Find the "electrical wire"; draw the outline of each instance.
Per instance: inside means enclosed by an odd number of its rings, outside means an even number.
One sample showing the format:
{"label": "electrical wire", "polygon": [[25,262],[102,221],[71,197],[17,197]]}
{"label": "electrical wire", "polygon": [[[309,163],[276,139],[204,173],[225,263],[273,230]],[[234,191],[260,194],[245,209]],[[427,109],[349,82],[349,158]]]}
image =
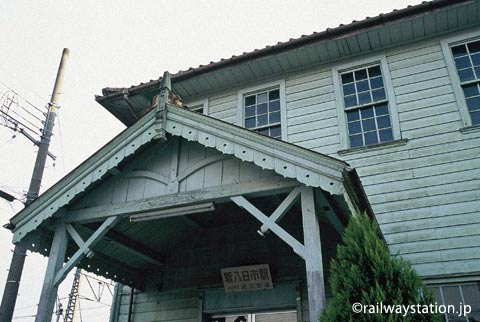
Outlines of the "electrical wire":
{"label": "electrical wire", "polygon": [[[44,113],[44,111],[43,111],[28,100],[19,94],[14,90],[6,84],[4,82],[0,81],[0,84],[7,88],[18,96],[20,97],[26,102],[34,108],[42,113]],[[38,96],[42,101],[46,101],[45,99],[41,97],[30,89],[30,91]],[[43,108],[48,109],[48,107],[47,105]]]}

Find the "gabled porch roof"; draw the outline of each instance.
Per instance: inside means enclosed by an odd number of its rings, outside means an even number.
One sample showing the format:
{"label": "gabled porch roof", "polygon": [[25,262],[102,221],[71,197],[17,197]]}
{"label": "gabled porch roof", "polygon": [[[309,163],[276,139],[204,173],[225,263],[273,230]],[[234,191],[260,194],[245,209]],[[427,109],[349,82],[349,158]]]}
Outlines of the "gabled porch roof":
{"label": "gabled porch roof", "polygon": [[[212,147],[225,154],[230,154],[243,161],[251,162],[264,169],[272,170],[286,178],[293,178],[309,187],[317,187],[334,195],[346,194],[356,209],[373,214],[356,172],[343,161],[282,141],[262,135],[228,123],[166,103],[165,122],[160,126],[169,134],[182,137],[190,141],[195,141],[207,147]],[[16,243],[46,220],[53,217],[58,211],[91,187],[115,172],[115,168],[122,162],[129,158],[137,151],[154,140],[158,132],[158,117],[155,110],[151,110],[133,125],[125,130],[43,194],[31,204],[12,218],[10,222],[14,235],[13,242]]]}

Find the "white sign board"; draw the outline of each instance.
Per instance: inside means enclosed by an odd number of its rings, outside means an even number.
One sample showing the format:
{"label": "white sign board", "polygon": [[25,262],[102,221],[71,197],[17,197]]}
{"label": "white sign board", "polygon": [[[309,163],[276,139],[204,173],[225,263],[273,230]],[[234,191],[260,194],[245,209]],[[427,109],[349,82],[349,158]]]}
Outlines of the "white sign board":
{"label": "white sign board", "polygon": [[253,291],[257,290],[272,289],[273,287],[271,276],[268,264],[263,264],[259,265],[256,265],[221,269],[221,271],[224,287],[226,292]]}

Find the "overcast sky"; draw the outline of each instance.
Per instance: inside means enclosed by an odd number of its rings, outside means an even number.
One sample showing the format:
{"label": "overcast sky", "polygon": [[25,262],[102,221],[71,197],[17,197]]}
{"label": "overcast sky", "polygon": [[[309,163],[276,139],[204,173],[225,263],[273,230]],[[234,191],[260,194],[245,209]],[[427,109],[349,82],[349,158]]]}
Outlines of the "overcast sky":
{"label": "overcast sky", "polygon": [[[56,164],[48,160],[43,185],[44,191],[125,128],[118,121],[94,101],[94,94],[101,94],[101,88],[127,86],[159,78],[166,69],[172,73],[228,57],[324,29],[404,7],[410,4],[419,4],[419,0],[382,0],[250,1],[207,1],[197,0],[185,1],[38,1],[0,0],[0,96],[7,90],[2,83],[17,91],[21,96],[41,109],[49,101],[62,49],[67,46],[71,52],[66,71],[59,118],[55,126],[51,152],[58,156]],[[32,143],[19,134],[12,139],[13,132],[0,126],[0,188],[17,194],[27,190],[33,166],[36,150]],[[37,254],[30,254],[27,259],[15,316],[16,321],[34,321],[35,306],[38,301],[47,259]],[[0,293],[2,295],[11,256],[11,232],[0,228]],[[82,310],[83,320],[88,322],[107,321],[108,309],[99,309],[100,304],[81,301],[82,308],[93,308]],[[10,204],[0,199],[0,223],[4,225],[22,206],[21,202]],[[68,294],[71,283],[71,276],[62,284],[59,296],[63,298]],[[85,282],[82,287],[85,296],[91,296]],[[107,296],[101,301],[110,301]]]}

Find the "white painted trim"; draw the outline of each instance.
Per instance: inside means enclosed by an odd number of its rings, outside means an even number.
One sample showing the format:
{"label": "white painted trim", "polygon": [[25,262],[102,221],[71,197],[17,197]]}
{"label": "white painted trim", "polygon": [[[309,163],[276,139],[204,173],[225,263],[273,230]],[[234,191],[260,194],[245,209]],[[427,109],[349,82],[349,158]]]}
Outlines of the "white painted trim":
{"label": "white painted trim", "polygon": [[204,98],[206,99],[198,100],[186,103],[185,105],[189,107],[200,106],[198,105],[203,105],[203,113],[204,115],[208,115],[209,111],[208,108],[209,100],[208,98]]}
{"label": "white painted trim", "polygon": [[237,92],[237,125],[244,127],[245,125],[243,99],[245,95],[259,92],[267,90],[278,87],[279,88],[280,102],[281,122],[282,140],[288,142],[287,129],[286,99],[285,86],[285,78],[280,80],[264,83],[254,86],[242,89]]}
{"label": "white painted trim", "polygon": [[340,139],[340,150],[346,149],[350,148],[348,137],[348,133],[343,95],[340,78],[340,73],[350,70],[369,66],[379,64],[381,69],[387,98],[392,128],[393,140],[401,140],[401,132],[396,100],[387,61],[385,54],[380,54],[382,55],[371,56],[361,59],[357,59],[351,60],[345,63],[339,64],[332,67],[332,75],[334,86],[338,118]]}
{"label": "white painted trim", "polygon": [[461,82],[459,78],[458,73],[454,61],[453,55],[451,51],[451,46],[467,42],[473,40],[480,39],[480,29],[476,28],[474,31],[470,31],[456,34],[456,35],[443,39],[440,42],[445,61],[452,85],[455,97],[459,108],[459,112],[461,117],[463,126],[465,127],[472,126],[471,118],[466,104],[466,100],[461,86]]}

